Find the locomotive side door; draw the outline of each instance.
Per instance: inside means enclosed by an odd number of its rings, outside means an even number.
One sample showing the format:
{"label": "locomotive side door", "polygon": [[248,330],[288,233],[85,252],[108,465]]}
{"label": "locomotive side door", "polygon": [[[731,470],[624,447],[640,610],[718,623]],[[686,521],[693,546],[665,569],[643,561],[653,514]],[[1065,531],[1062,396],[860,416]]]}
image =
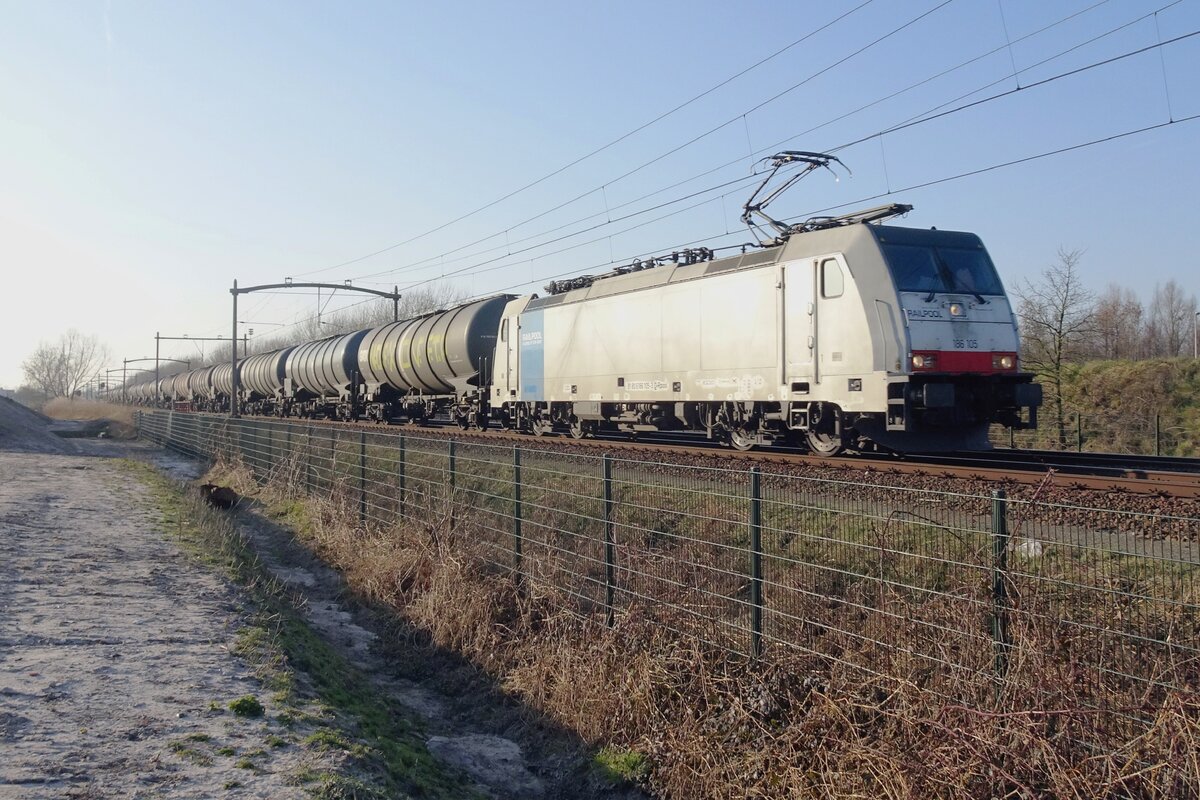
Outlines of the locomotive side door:
{"label": "locomotive side door", "polygon": [[852,337],[846,336],[846,326],[852,323],[846,316],[841,299],[845,293],[849,275],[840,256],[831,254],[813,259],[810,276],[813,299],[813,357],[814,383],[819,385],[825,378],[846,373],[846,348],[852,345]]}
{"label": "locomotive side door", "polygon": [[781,266],[782,334],[782,381],[786,393],[794,399],[801,399],[808,394],[816,378],[814,372],[815,332],[815,314],[812,269],[810,261],[804,260],[785,264]]}

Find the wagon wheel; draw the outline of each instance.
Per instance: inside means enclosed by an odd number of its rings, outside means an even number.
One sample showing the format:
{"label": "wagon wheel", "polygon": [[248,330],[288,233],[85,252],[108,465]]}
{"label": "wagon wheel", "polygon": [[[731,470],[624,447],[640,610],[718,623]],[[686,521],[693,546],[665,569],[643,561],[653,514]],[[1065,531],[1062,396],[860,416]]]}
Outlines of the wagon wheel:
{"label": "wagon wheel", "polygon": [[552,424],[548,421],[538,418],[536,418],[531,421],[531,426],[532,432],[536,437],[541,437],[552,431]]}
{"label": "wagon wheel", "polygon": [[825,457],[835,456],[843,451],[845,447],[845,443],[842,437],[836,434],[817,432],[809,430],[806,435],[806,443],[814,455]]}
{"label": "wagon wheel", "polygon": [[465,414],[455,414],[455,421],[459,428],[466,431],[470,426],[470,417]]}

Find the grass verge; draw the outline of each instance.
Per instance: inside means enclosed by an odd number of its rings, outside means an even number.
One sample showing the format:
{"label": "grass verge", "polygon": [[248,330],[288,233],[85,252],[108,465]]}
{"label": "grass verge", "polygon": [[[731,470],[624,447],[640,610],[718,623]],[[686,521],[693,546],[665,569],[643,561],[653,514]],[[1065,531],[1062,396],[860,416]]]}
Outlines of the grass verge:
{"label": "grass verge", "polygon": [[[463,776],[448,770],[427,751],[419,724],[382,703],[368,678],[310,628],[286,590],[262,565],[246,537],[240,533],[229,515],[209,509],[194,492],[138,461],[124,461],[123,466],[147,486],[162,513],[166,529],[191,556],[245,590],[253,610],[245,626],[239,631],[235,651],[251,664],[272,695],[277,720],[314,731],[299,743],[314,750],[338,749],[346,769],[307,771],[293,777],[317,798],[363,798],[386,797],[458,798],[472,796]],[[246,696],[228,703],[234,714],[260,717],[266,710],[258,697]]]}
{"label": "grass verge", "polygon": [[[526,537],[526,581],[497,566],[497,519],[487,517],[487,492],[470,508],[429,490],[442,479],[410,451],[407,518],[400,521],[383,506],[388,525],[362,524],[355,475],[278,459],[256,476],[240,464],[220,465],[209,477],[259,499],[267,513],[290,526],[364,598],[428,632],[435,645],[461,652],[505,687],[599,748],[596,767],[613,779],[643,781],[664,797],[1067,797],[1151,798],[1196,797],[1200,770],[1200,696],[1160,683],[1149,693],[1120,676],[1137,659],[1180,672],[1174,686],[1195,686],[1195,663],[1162,659],[1154,648],[1116,650],[1086,629],[1057,626],[1053,614],[1027,613],[1017,618],[1007,680],[994,680],[992,640],[977,632],[986,618],[977,612],[979,580],[964,582],[929,558],[915,559],[921,591],[882,590],[887,581],[837,578],[843,556],[834,551],[821,571],[783,570],[771,577],[771,592],[791,588],[786,637],[803,645],[755,663],[705,639],[723,630],[701,628],[715,596],[736,597],[737,585],[713,586],[721,565],[704,539],[721,531],[661,531],[646,520],[647,542],[622,542],[621,569],[646,581],[642,596],[623,605],[612,628],[572,590],[589,588],[565,562],[598,539],[548,520]],[[582,491],[576,505],[561,485],[552,502],[525,501],[540,514],[595,515]],[[1057,605],[1104,618],[1104,607],[1065,591]],[[1162,623],[1189,632],[1194,622],[1182,612]],[[1129,625],[1134,632],[1155,621],[1153,606]],[[896,565],[881,559],[874,567],[886,578]],[[907,534],[946,543],[919,526]],[[805,530],[824,524],[816,519],[782,529]],[[312,484],[321,484],[321,497],[305,497]],[[735,619],[724,630],[744,631],[744,621]],[[871,535],[898,537],[894,525]],[[1031,611],[1044,598],[1021,597]]]}

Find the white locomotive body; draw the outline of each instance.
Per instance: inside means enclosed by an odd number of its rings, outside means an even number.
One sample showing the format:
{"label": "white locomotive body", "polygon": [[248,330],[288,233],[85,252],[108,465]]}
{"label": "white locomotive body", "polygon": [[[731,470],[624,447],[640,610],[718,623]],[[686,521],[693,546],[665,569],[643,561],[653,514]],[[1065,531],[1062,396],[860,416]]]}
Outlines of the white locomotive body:
{"label": "white locomotive body", "polygon": [[1013,311],[985,248],[973,234],[858,223],[793,234],[784,244],[717,260],[663,265],[591,280],[589,285],[545,297],[525,296],[507,303],[498,330],[489,401],[492,415],[507,425],[539,434],[559,428],[580,437],[599,430],[699,430],[740,447],[804,438],[815,452],[834,453],[848,447],[923,450],[981,446],[992,421],[1019,428],[1035,426],[1041,388],[1017,368],[1018,335]]}

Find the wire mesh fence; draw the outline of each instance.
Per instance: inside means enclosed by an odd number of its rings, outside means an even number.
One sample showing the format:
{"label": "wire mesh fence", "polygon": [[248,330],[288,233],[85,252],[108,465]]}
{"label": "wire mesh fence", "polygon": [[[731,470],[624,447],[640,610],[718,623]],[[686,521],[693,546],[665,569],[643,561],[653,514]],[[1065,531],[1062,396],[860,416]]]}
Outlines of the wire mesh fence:
{"label": "wire mesh fence", "polygon": [[1097,410],[1083,411],[1067,409],[1060,424],[1044,411],[1037,429],[1016,431],[999,425],[993,425],[989,436],[994,445],[1013,449],[1119,453],[1128,455],[1194,457],[1200,454],[1200,419],[1192,412],[1149,412],[1136,414]]}
{"label": "wire mesh fence", "polygon": [[407,521],[444,520],[480,542],[488,567],[556,588],[576,612],[612,623],[632,612],[678,634],[756,661],[784,660],[825,680],[872,680],[925,692],[966,707],[1034,710],[1096,742],[1128,741],[1170,694],[1200,690],[1200,548],[1194,538],[1169,538],[1171,530],[1197,530],[1200,520],[1011,500],[1000,492],[986,496],[813,479],[755,469],[718,469],[375,429],[150,411],[139,418],[142,436],[194,457],[241,460],[261,482],[282,481],[304,493],[338,499],[364,527],[382,531]]}

